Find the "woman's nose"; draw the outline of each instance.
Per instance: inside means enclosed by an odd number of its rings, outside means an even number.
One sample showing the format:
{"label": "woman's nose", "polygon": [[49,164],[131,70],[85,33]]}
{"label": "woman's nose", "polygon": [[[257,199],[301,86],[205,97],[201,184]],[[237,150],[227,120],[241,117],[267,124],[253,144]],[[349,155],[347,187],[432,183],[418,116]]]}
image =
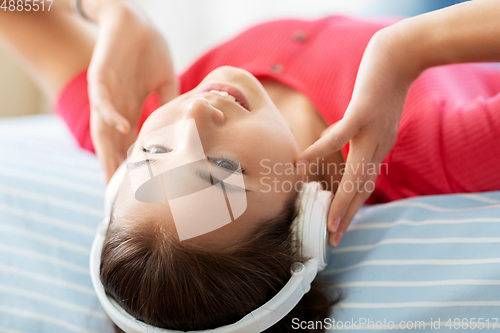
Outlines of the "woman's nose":
{"label": "woman's nose", "polygon": [[221,125],[225,122],[225,117],[224,113],[213,106],[208,102],[208,100],[202,97],[198,97],[200,98],[196,98],[189,103],[187,107],[187,112],[188,116],[194,118],[198,126]]}

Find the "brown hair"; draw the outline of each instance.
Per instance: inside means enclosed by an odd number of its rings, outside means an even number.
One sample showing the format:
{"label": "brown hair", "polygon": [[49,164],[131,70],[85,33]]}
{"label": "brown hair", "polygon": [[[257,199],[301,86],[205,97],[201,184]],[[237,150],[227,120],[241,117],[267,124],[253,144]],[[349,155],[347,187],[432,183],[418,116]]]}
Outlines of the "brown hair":
{"label": "brown hair", "polygon": [[[296,215],[295,198],[285,204],[285,208],[276,218],[265,222],[244,241],[226,248],[213,250],[181,241],[160,228],[145,224],[138,224],[132,228],[127,228],[111,223],[104,244],[101,258],[100,277],[106,293],[118,302],[126,311],[139,320],[157,327],[176,330],[207,330],[234,323],[273,297],[290,279],[290,267],[294,262],[307,260],[296,253],[290,226]],[[292,318],[302,320],[323,320],[330,316],[330,307],[338,301],[339,295],[332,299],[315,281],[311,289],[288,315],[266,332],[292,332]]]}

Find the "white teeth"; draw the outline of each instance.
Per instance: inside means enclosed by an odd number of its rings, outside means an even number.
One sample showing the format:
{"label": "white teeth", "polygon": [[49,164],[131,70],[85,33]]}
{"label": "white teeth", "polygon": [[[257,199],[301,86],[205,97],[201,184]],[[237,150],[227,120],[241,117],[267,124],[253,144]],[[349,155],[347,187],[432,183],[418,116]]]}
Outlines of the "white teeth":
{"label": "white teeth", "polygon": [[212,93],[216,93],[218,94],[229,98],[237,103],[241,105],[236,99],[235,97],[224,91],[214,90],[213,90],[208,91]]}

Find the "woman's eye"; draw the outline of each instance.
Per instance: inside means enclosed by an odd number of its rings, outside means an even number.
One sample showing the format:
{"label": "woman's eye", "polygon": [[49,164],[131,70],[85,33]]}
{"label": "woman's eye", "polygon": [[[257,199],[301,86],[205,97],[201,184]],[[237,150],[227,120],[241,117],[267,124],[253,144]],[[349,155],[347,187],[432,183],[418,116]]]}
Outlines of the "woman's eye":
{"label": "woman's eye", "polygon": [[218,167],[219,167],[231,172],[235,172],[238,171],[239,167],[239,163],[228,158],[218,157],[211,157],[209,158],[211,162],[211,163]]}
{"label": "woman's eye", "polygon": [[233,163],[229,161],[223,160],[219,160],[221,161],[217,161],[216,165],[223,168],[233,172],[236,171],[237,167],[238,166],[233,165]]}
{"label": "woman's eye", "polygon": [[171,152],[173,150],[168,148],[160,146],[154,146],[149,148],[143,147],[142,151],[148,153],[153,154],[163,154]]}

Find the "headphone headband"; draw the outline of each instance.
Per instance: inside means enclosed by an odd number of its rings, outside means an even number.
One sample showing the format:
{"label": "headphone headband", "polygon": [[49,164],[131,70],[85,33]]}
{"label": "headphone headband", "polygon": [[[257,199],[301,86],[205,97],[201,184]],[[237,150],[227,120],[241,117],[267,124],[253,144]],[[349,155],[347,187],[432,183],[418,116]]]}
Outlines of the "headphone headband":
{"label": "headphone headband", "polygon": [[[291,268],[291,278],[279,292],[270,300],[235,323],[210,330],[210,333],[228,333],[233,332],[254,333],[261,332],[275,324],[288,314],[298,303],[306,292],[310,290],[311,284],[319,271],[323,270],[327,263],[326,252],[326,213],[333,195],[327,191],[322,191],[319,183],[314,182],[304,184],[298,199],[299,213],[297,217],[292,223],[295,235],[302,244],[301,249],[302,255],[311,258],[304,263],[298,262],[294,263]],[[105,311],[114,323],[126,333],[181,333],[182,331],[162,329],[137,320],[130,315],[117,303],[105,293],[104,288],[100,280],[100,268],[101,254],[110,219],[111,207],[126,172],[126,165],[124,162],[117,170],[110,181],[106,190],[105,203],[105,217],[98,227],[96,235],[92,245],[90,257],[90,273],[93,286],[99,300]],[[203,331],[190,331],[194,332],[205,332]]]}

